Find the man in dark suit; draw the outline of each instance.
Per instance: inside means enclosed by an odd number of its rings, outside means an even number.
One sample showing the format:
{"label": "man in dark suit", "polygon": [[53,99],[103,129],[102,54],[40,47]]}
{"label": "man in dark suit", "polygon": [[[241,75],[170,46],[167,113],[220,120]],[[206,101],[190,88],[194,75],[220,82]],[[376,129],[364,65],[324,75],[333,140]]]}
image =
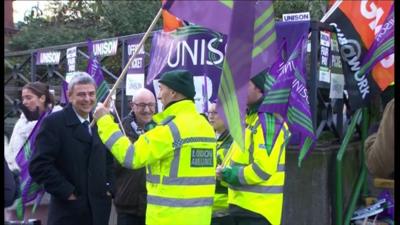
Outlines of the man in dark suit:
{"label": "man in dark suit", "polygon": [[99,138],[96,126],[90,128],[91,112],[96,102],[96,84],[92,77],[85,72],[81,72],[69,82],[68,90],[69,104],[62,110],[51,114],[44,119],[36,140],[36,151],[33,156],[29,168],[30,174],[34,181],[44,186],[45,190],[52,195],[48,214],[48,225],[108,225],[111,206],[111,198],[113,179],[112,170],[113,158]]}

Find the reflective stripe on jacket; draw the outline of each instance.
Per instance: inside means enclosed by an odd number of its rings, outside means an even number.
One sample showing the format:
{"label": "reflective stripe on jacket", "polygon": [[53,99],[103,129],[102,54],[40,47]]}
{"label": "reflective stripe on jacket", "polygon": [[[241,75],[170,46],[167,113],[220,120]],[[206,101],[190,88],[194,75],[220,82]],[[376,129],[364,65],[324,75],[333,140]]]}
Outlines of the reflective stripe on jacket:
{"label": "reflective stripe on jacket", "polygon": [[107,115],[99,119],[97,123],[100,137],[105,144],[109,148],[116,159],[124,166],[130,168],[135,168],[147,167],[147,187],[148,195],[147,199],[146,224],[210,224],[214,192],[215,191],[216,143],[214,130],[205,118],[196,111],[194,103],[189,100],[182,100],[171,105],[163,112],[153,116],[153,120],[157,123],[156,127],[140,136],[138,140],[133,144],[121,132],[111,116]]}
{"label": "reflective stripe on jacket", "polygon": [[[270,145],[271,150],[267,151],[269,145],[265,145],[265,141],[262,129],[257,113],[253,113],[246,117],[246,121],[247,127],[245,131],[245,150],[241,150],[234,141],[230,150],[232,153],[232,157],[230,161],[230,165],[239,166],[239,172],[238,177],[241,185],[237,186],[229,185],[228,203],[236,205],[264,216],[271,224],[281,224],[281,219],[283,200],[283,190],[285,175],[285,154],[286,154],[284,141],[288,140],[289,132],[286,124],[279,120],[272,114],[266,114],[267,118],[267,134],[269,133],[268,129],[280,129],[276,141]],[[272,128],[271,124],[276,126]]]}
{"label": "reflective stripe on jacket", "polygon": [[[228,187],[227,189],[228,184],[222,181],[217,180],[213,208],[213,216],[215,217],[224,216],[228,214]],[[217,141],[217,164],[221,164],[224,159],[226,154],[230,147],[233,141],[233,140],[228,130],[225,130],[220,136]]]}

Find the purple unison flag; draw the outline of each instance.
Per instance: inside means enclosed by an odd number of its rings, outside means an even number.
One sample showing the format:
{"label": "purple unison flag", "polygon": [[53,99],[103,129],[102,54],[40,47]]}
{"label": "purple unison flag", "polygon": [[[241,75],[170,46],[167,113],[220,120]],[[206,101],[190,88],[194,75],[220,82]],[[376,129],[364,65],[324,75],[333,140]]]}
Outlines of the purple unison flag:
{"label": "purple unison flag", "polygon": [[165,72],[178,69],[184,69],[189,71],[195,76],[205,76],[211,79],[212,85],[211,84],[212,89],[210,101],[215,101],[217,98],[218,88],[224,57],[226,42],[226,36],[206,28],[198,26],[184,26],[186,27],[181,27],[171,32],[160,31],[155,33],[152,40],[152,47],[150,53],[150,63],[146,81],[148,85],[156,78]]}
{"label": "purple unison flag", "polygon": [[395,52],[394,51],[394,27],[395,23],[394,18],[394,5],[392,4],[391,8],[387,17],[379,32],[375,35],[375,39],[362,61],[361,67],[357,74],[363,75],[371,71],[375,65],[381,61],[384,58]]}
{"label": "purple unison flag", "polygon": [[[240,147],[240,149],[244,150],[244,135],[245,121],[241,118],[245,118],[245,114],[247,93],[247,86],[250,78],[252,58],[253,35],[254,13],[254,5],[247,2],[238,1],[234,4],[233,8],[231,29],[228,38],[227,48],[226,52],[218,95],[220,104],[217,104],[217,111],[222,117],[225,123],[228,124],[229,130],[233,138]],[[241,15],[246,15],[248,16],[241,17]]]}
{"label": "purple unison flag", "polygon": [[[233,11],[233,5],[240,1],[205,0],[203,1],[189,1],[167,0],[163,7],[176,16],[180,18],[216,31],[228,35],[230,34],[231,30],[235,25],[240,27],[240,23],[236,24],[232,23]],[[253,44],[251,72],[250,77],[252,77],[271,65],[275,60],[275,55],[277,50],[276,43],[276,39],[275,24],[272,1],[265,1],[267,0],[257,1],[247,1],[245,4],[253,5],[255,9],[254,30],[250,31],[250,32],[254,33]],[[246,14],[244,15],[235,15],[241,18],[250,17],[253,15]]]}
{"label": "purple unison flag", "polygon": [[68,88],[68,84],[64,79],[62,82],[61,92],[60,99],[60,103],[61,105],[65,105],[69,103],[67,92]]}
{"label": "purple unison flag", "polygon": [[[303,139],[301,142],[302,149],[301,147],[299,158],[299,166],[310,148],[315,138],[311,117],[310,105],[308,99],[308,92],[306,86],[305,68],[304,66],[305,62],[304,58],[306,51],[306,36],[303,36],[298,42],[295,48],[285,63],[281,56],[271,68],[270,72],[275,79],[275,81],[270,89],[266,91],[264,98],[259,111],[261,113],[279,113],[289,125],[289,130],[293,133],[299,132]],[[266,133],[265,122],[262,121],[264,135]],[[276,133],[274,138],[276,138]]]}
{"label": "purple unison flag", "polygon": [[89,57],[87,69],[87,73],[92,76],[96,83],[97,87],[96,94],[97,102],[101,102],[104,101],[109,92],[109,88],[107,84],[104,79],[103,72],[102,72],[100,63],[96,56],[94,56],[93,49],[93,43],[89,38],[88,43],[88,51]]}
{"label": "purple unison flag", "polygon": [[167,0],[162,7],[181,19],[186,20],[191,22],[208,28],[224,34],[228,34],[230,28],[232,13],[233,1],[217,1],[213,0],[193,1]]}
{"label": "purple unison flag", "polygon": [[254,30],[252,57],[251,73],[250,76],[251,78],[272,65],[276,61],[277,45],[277,37],[275,27],[274,11],[272,1],[264,1],[257,1],[254,6],[255,7]]}
{"label": "purple unison flag", "polygon": [[208,94],[207,81],[207,77],[204,73],[204,85],[202,87],[203,96],[204,106],[203,112],[207,112],[208,110]]}
{"label": "purple unison flag", "polygon": [[[277,41],[278,47],[284,45],[282,44],[286,43],[287,53],[291,53],[296,46],[298,41],[304,34],[308,34],[310,30],[310,21],[288,21],[284,22],[280,21],[281,22],[276,22],[275,29],[276,27]],[[279,49],[278,52],[282,52]]]}
{"label": "purple unison flag", "polygon": [[275,61],[276,55],[276,37],[272,1],[167,1],[164,7],[177,17],[228,35],[228,40],[218,96],[220,100],[217,109],[228,126],[232,136],[242,149],[244,149],[244,121],[240,118],[244,118],[246,105],[247,91],[247,85],[250,78],[269,66]]}
{"label": "purple unison flag", "polygon": [[51,113],[51,109],[49,111],[42,113],[30,134],[28,138],[22,147],[19,151],[16,157],[16,161],[21,169],[20,173],[21,185],[20,184],[21,196],[16,200],[17,204],[16,210],[18,219],[22,219],[24,216],[25,208],[25,204],[35,199],[38,199],[35,203],[34,210],[39,203],[44,193],[44,189],[36,183],[32,181],[32,179],[29,173],[29,161],[36,150],[35,145],[35,141],[40,127],[43,120],[47,115]]}

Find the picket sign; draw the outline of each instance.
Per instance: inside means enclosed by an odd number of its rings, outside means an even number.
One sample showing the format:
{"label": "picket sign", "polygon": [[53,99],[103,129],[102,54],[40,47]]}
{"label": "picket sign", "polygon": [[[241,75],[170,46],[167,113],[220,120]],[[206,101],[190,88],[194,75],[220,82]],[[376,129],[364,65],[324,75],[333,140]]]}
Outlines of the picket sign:
{"label": "picket sign", "polygon": [[[142,47],[144,43],[150,34],[154,27],[157,21],[161,15],[162,13],[162,8],[160,8],[157,14],[153,20],[151,24],[142,38],[138,46],[135,50],[134,54],[132,55],[127,63],[124,68],[119,77],[110,91],[103,103],[106,107],[107,106],[112,96],[116,89],[124,78],[127,72],[129,67],[131,64],[133,60],[137,55]],[[93,126],[95,123],[93,119],[90,125],[91,126]]]}

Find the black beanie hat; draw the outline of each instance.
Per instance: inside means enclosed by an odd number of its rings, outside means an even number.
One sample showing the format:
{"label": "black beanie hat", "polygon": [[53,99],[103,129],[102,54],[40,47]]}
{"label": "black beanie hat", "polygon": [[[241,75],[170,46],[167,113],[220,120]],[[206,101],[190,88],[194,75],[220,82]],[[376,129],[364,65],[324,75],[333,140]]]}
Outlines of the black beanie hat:
{"label": "black beanie hat", "polygon": [[251,79],[251,80],[254,84],[256,87],[260,89],[263,94],[264,92],[264,84],[266,79],[267,73],[265,71],[261,71],[261,72],[252,78]]}
{"label": "black beanie hat", "polygon": [[194,99],[195,93],[195,89],[194,85],[193,76],[189,71],[185,70],[175,70],[164,73],[159,81],[161,83],[167,86],[175,91],[180,93],[184,95],[186,97],[190,99]]}

